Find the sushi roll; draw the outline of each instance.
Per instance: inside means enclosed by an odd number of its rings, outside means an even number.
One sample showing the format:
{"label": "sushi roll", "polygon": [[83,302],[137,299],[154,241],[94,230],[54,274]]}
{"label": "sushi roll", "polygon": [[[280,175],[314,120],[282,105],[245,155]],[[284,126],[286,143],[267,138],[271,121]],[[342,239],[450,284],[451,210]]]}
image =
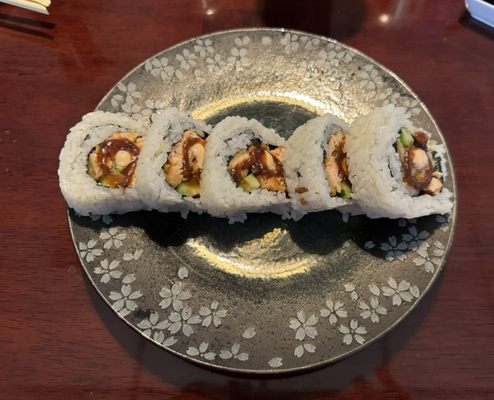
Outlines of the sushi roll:
{"label": "sushi roll", "polygon": [[212,216],[228,218],[230,223],[237,222],[243,222],[247,217],[247,213],[257,213],[272,212],[289,218],[290,202],[287,195],[283,164],[286,141],[273,130],[265,127],[254,119],[249,120],[242,117],[227,117],[215,126],[207,142],[204,168],[201,178],[201,197],[203,205]]}
{"label": "sushi roll", "polygon": [[135,189],[136,179],[135,171],[138,166],[140,153],[146,136],[147,130],[142,123],[122,114],[116,114],[98,111],[85,115],[82,120],[71,129],[67,137],[59,158],[60,162],[58,172],[61,190],[69,206],[81,215],[123,213],[142,209],[144,205]]}
{"label": "sushi roll", "polygon": [[178,111],[175,107],[163,111],[155,120],[151,126],[142,151],[142,160],[136,172],[137,180],[137,190],[144,202],[151,208],[162,212],[179,211],[184,218],[189,211],[202,212],[200,178],[204,163],[206,140],[210,127],[202,121],[195,120],[188,114]]}
{"label": "sushi roll", "polygon": [[348,124],[344,121],[330,114],[325,115],[312,119],[296,129],[287,142],[286,160],[285,164],[286,180],[289,194],[292,201],[292,216],[294,220],[298,220],[309,212],[314,212],[352,205],[352,186],[348,176],[347,158],[344,149]]}
{"label": "sushi roll", "polygon": [[353,197],[369,218],[414,218],[434,214],[446,214],[452,210],[452,194],[444,185],[447,175],[444,145],[437,143],[425,130],[413,126],[404,108],[387,105],[358,118],[350,126],[347,142],[344,149],[347,153],[350,178],[353,189]]}

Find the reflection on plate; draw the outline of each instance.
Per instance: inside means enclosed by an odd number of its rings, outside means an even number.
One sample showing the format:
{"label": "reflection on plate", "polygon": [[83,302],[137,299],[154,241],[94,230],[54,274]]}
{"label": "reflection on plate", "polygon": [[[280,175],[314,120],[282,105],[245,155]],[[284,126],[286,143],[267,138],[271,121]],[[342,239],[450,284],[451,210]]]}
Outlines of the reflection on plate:
{"label": "reflection on plate", "polygon": [[[178,215],[143,212],[119,216],[85,218],[69,213],[72,233],[83,267],[100,295],[128,324],[159,345],[185,358],[211,366],[230,370],[263,373],[299,370],[329,362],[351,354],[381,336],[405,316],[428,290],[440,271],[452,238],[455,216],[431,216],[413,220],[372,220],[329,211],[308,215],[298,222],[284,221],[274,215],[251,215],[245,223],[230,225],[225,221],[205,215],[191,215],[185,220]],[[228,115],[252,116],[287,138],[297,126],[316,115],[331,112],[349,122],[357,116],[383,104],[391,103],[407,107],[415,124],[431,132],[436,140],[443,141],[435,123],[422,103],[397,77],[366,56],[333,40],[304,33],[275,29],[253,29],[221,32],[190,40],[160,53],[134,69],[107,94],[98,108],[106,111],[121,112],[150,121],[161,108],[175,106],[213,124]],[[454,176],[446,185],[454,192]]]}

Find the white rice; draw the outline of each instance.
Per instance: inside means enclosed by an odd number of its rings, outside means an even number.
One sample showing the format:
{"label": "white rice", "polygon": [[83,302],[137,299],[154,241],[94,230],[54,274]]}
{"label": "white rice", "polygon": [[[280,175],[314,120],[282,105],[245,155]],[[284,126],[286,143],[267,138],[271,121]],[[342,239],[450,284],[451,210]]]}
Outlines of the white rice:
{"label": "white rice", "polygon": [[[358,118],[351,124],[344,149],[347,153],[350,178],[353,190],[353,197],[369,218],[414,218],[438,213],[443,214],[450,212],[452,208],[452,194],[447,188],[443,188],[440,194],[433,196],[426,194],[417,196],[403,183],[401,165],[398,154],[393,146],[399,136],[399,131],[401,127],[413,128],[405,109],[391,105],[387,105]],[[441,164],[446,177],[446,171],[444,157],[444,147],[436,145],[431,141],[429,148],[435,151],[443,158]]]}
{"label": "white rice", "polygon": [[285,140],[271,129],[266,128],[256,120],[239,117],[227,117],[216,125],[208,139],[206,147],[206,155],[204,168],[201,177],[201,200],[203,205],[212,216],[228,218],[230,223],[237,222],[243,222],[247,217],[247,213],[258,213],[271,212],[282,215],[285,219],[290,216],[290,202],[285,193],[257,189],[249,193],[245,191],[234,182],[227,169],[229,159],[239,151],[248,147],[254,139],[259,139],[262,143],[275,146],[286,146]]}
{"label": "white rice", "polygon": [[180,112],[175,108],[170,108],[161,112],[150,127],[149,132],[141,152],[141,161],[136,171],[136,188],[143,201],[151,208],[161,212],[178,211],[186,218],[188,211],[203,212],[200,199],[183,196],[166,182],[163,169],[174,144],[180,141],[185,130],[191,129],[203,138],[210,132],[211,128],[202,121],[194,120],[189,114]]}
{"label": "white rice", "polygon": [[[286,181],[289,194],[292,200],[292,216],[294,220],[298,220],[308,213],[322,211],[352,205],[352,201],[341,197],[331,196],[326,173],[323,164],[324,158],[328,148],[328,139],[332,135],[342,131],[346,134],[349,125],[341,119],[330,114],[325,115],[312,119],[296,129],[287,142],[287,148],[285,165]],[[297,193],[296,188],[304,188],[308,190],[303,193]]]}
{"label": "white rice", "polygon": [[[129,131],[137,132],[141,136],[146,137],[147,130],[143,124],[123,114],[116,114],[98,111],[84,115],[83,120],[71,128],[59,157],[60,162],[58,171],[60,188],[68,205],[81,215],[89,215],[93,214],[102,215],[113,213],[119,214],[139,210],[145,207],[134,187],[124,188],[109,188],[101,186],[87,173],[88,155],[94,147],[109,137],[116,131],[124,132]],[[137,164],[139,166],[139,158]]]}

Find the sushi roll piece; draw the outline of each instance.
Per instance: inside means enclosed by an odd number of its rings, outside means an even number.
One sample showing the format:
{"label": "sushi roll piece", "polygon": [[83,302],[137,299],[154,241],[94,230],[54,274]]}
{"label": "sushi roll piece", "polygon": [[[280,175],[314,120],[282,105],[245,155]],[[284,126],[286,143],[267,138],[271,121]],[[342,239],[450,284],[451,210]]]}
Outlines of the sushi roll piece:
{"label": "sushi roll piece", "polygon": [[60,154],[58,171],[60,188],[68,205],[81,215],[101,215],[113,213],[119,214],[142,209],[144,205],[135,189],[136,179],[135,171],[138,165],[140,153],[146,136],[147,130],[143,124],[125,115],[98,111],[85,115],[82,120],[70,130]]}
{"label": "sushi roll piece", "polygon": [[453,206],[452,194],[444,185],[447,175],[445,156],[445,147],[432,139],[430,134],[424,130],[413,126],[404,108],[387,105],[358,118],[351,124],[344,149],[347,153],[350,178],[354,192],[353,197],[369,218],[414,218],[434,214],[445,214],[450,212]]}
{"label": "sushi roll piece", "polygon": [[273,130],[265,127],[258,121],[237,116],[226,118],[216,125],[208,139],[204,168],[201,178],[201,197],[203,205],[212,216],[228,218],[230,223],[237,222],[243,222],[247,217],[247,213],[259,213],[272,212],[288,218],[290,210],[290,202],[287,196],[287,192],[284,171],[284,157],[286,141]]}
{"label": "sushi roll piece", "polygon": [[202,212],[200,179],[204,164],[206,140],[210,127],[202,121],[193,119],[189,114],[180,112],[175,108],[170,108],[165,110],[156,118],[151,126],[141,153],[141,162],[136,172],[137,182],[136,188],[142,199],[150,208],[163,212],[178,211],[186,218],[188,211]]}
{"label": "sushi roll piece", "polygon": [[292,219],[298,220],[308,213],[332,209],[345,206],[349,207],[353,205],[352,196],[352,185],[349,179],[348,172],[347,158],[344,149],[348,124],[340,118],[330,114],[325,115],[312,119],[296,129],[287,142],[285,169],[288,192],[292,201]]}

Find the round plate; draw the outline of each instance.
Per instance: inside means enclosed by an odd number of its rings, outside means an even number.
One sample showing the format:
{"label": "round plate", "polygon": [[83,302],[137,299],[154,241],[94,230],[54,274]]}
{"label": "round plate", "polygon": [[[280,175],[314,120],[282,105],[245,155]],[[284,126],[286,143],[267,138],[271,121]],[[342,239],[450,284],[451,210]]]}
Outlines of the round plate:
{"label": "round plate", "polygon": [[[99,294],[125,322],[161,347],[192,361],[227,370],[261,373],[287,372],[316,366],[348,356],[380,337],[398,323],[426,293],[439,273],[451,242],[455,216],[432,216],[411,220],[373,220],[329,211],[308,215],[298,222],[285,221],[272,214],[251,215],[245,223],[230,225],[224,220],[192,214],[185,220],[173,213],[138,212],[121,216],[81,217],[69,212],[72,235],[84,269]],[[389,103],[404,106],[410,111],[414,124],[427,130],[441,143],[443,139],[431,115],[413,92],[391,72],[361,53],[333,40],[305,33],[275,29],[249,29],[220,32],[192,39],[159,53],[130,72],[103,99],[97,109],[124,113],[150,121],[160,109],[173,106],[206,120],[213,125],[229,114],[256,118],[286,137],[298,126],[314,116],[330,111],[348,122],[376,107]],[[455,192],[454,178],[450,164],[447,188]]]}

